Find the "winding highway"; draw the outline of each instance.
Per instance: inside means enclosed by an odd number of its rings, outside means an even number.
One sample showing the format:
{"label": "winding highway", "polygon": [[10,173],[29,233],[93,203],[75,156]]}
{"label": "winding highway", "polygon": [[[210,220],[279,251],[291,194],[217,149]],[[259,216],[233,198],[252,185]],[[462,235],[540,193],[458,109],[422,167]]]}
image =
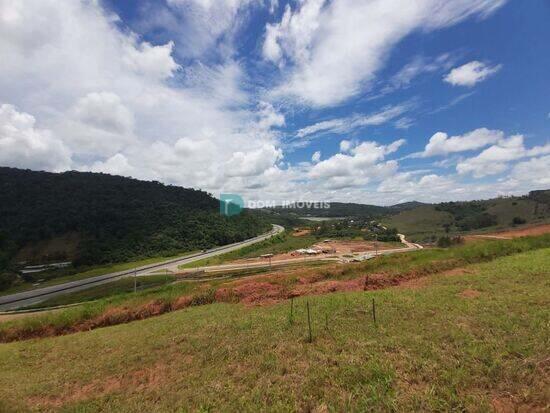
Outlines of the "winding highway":
{"label": "winding highway", "polygon": [[4,296],[0,296],[0,311],[13,310],[19,308],[37,304],[47,299],[64,294],[83,290],[103,284],[125,277],[137,275],[144,275],[149,273],[153,270],[167,270],[185,264],[233,251],[268,239],[284,231],[284,227],[274,224],[272,230],[267,233],[244,241],[218,247],[194,254],[184,256],[157,263],[126,270],[59,284],[40,288]]}

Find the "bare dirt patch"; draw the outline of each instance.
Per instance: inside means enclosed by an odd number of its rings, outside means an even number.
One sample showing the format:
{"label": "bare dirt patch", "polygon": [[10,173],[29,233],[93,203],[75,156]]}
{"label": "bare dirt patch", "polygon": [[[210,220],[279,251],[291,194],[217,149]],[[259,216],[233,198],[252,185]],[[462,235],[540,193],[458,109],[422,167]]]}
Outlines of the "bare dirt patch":
{"label": "bare dirt patch", "polygon": [[320,242],[313,245],[312,248],[317,249],[332,249],[335,253],[340,254],[349,254],[359,252],[364,252],[373,251],[377,249],[380,250],[391,249],[395,247],[390,244],[380,242],[376,243],[372,241],[358,240],[331,240],[326,242]]}
{"label": "bare dirt patch", "polygon": [[[396,248],[393,244],[361,240],[329,240],[313,244],[309,248],[320,252],[319,254],[310,256],[320,258],[336,257],[343,255],[373,251],[378,250],[384,250]],[[270,259],[273,264],[279,261],[297,260],[298,261],[305,256],[295,251],[289,251],[291,252],[275,254],[269,257],[260,257],[256,258],[240,259],[229,262],[228,264],[237,264],[256,263],[261,262],[268,263]]]}
{"label": "bare dirt patch", "polygon": [[140,392],[152,388],[158,387],[167,380],[167,365],[158,363],[160,364],[138,370],[129,373],[112,376],[102,379],[97,379],[83,385],[74,383],[68,383],[60,394],[45,396],[33,396],[27,400],[28,407],[53,407],[58,408],[65,405],[86,400],[94,397],[98,397],[129,389],[133,392]]}
{"label": "bare dirt patch", "polygon": [[307,235],[311,233],[311,229],[300,229],[298,228],[297,230],[296,228],[292,234],[292,235],[298,237]]}
{"label": "bare dirt patch", "polygon": [[541,225],[523,228],[514,229],[492,233],[484,234],[479,234],[466,236],[465,238],[470,239],[477,239],[481,238],[494,239],[511,239],[526,236],[533,236],[542,235],[550,232],[550,224]]}
{"label": "bare dirt patch", "polygon": [[464,289],[459,295],[464,298],[476,298],[480,296],[481,294],[479,291],[471,289]]}

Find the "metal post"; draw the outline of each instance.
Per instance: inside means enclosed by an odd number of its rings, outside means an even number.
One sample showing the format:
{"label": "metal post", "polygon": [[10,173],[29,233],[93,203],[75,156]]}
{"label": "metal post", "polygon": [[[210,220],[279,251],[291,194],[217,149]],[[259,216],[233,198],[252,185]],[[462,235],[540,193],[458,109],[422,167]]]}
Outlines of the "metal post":
{"label": "metal post", "polygon": [[375,300],[376,299],[372,298],[372,315],[374,324],[376,327],[376,313],[375,304]]}
{"label": "metal post", "polygon": [[307,309],[308,327],[309,335],[308,340],[311,344],[312,340],[312,334],[311,325],[310,310],[309,301],[306,302]]}
{"label": "metal post", "polygon": [[137,291],[137,270],[134,270],[134,293],[138,292]]}

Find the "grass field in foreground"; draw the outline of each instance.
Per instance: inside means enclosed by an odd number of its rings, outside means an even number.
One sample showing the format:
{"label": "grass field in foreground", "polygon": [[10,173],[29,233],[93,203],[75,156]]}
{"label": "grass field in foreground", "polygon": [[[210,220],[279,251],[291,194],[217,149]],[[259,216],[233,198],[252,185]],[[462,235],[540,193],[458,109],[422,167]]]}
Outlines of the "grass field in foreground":
{"label": "grass field in foreground", "polygon": [[[549,358],[550,252],[548,248],[498,259],[488,263],[467,266],[461,274],[432,276],[415,288],[394,288],[372,292],[341,293],[295,299],[294,322],[289,323],[289,301],[275,306],[247,308],[236,304],[216,304],[196,307],[137,322],[67,336],[0,345],[0,411],[46,411],[85,412],[108,411],[127,412],[254,411],[492,411],[494,407],[542,411],[550,406]],[[307,343],[306,299],[311,303],[313,342]],[[377,306],[377,327],[373,325],[370,310],[373,297]]]}

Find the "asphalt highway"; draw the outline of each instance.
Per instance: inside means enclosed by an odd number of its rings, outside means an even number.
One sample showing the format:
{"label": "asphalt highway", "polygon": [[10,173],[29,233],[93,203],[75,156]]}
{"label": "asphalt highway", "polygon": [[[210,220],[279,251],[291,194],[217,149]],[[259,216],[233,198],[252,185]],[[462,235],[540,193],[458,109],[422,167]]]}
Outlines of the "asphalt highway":
{"label": "asphalt highway", "polygon": [[172,259],[166,261],[117,272],[102,275],[40,288],[4,296],[0,296],[0,311],[11,310],[32,305],[37,304],[45,300],[59,295],[83,290],[103,284],[108,283],[120,278],[151,273],[152,271],[167,270],[185,264],[222,254],[239,249],[245,246],[260,242],[265,240],[284,231],[284,227],[277,225],[273,225],[273,229],[267,233],[244,241],[215,248],[203,252]]}

